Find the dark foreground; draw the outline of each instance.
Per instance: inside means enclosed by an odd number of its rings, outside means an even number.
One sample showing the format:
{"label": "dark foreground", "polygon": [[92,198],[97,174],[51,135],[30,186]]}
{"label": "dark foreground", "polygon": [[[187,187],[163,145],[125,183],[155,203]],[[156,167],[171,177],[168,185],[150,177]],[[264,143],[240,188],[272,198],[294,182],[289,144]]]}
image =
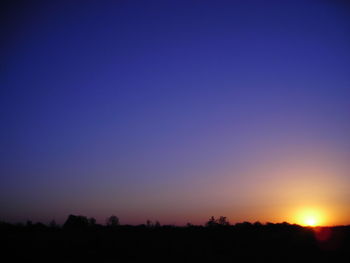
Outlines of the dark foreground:
{"label": "dark foreground", "polygon": [[164,226],[96,226],[81,228],[73,228],[49,227],[39,224],[27,226],[18,226],[0,223],[1,258],[7,258],[5,262],[157,262],[350,262],[350,226],[327,228],[304,228],[296,225],[282,224],[253,225],[248,223],[238,224],[234,226],[213,226],[209,227],[195,226],[182,227]]}

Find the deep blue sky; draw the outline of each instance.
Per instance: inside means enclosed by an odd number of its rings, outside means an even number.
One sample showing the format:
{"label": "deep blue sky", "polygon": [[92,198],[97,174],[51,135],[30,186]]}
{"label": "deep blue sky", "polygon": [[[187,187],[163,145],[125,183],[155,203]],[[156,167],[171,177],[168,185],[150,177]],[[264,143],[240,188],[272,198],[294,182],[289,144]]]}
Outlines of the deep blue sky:
{"label": "deep blue sky", "polygon": [[[149,218],[166,223],[203,222],[208,216],[223,214],[234,220],[278,220],[285,213],[279,207],[303,205],[292,197],[282,197],[280,192],[292,192],[316,205],[327,202],[332,206],[336,203],[341,207],[349,207],[350,109],[350,5],[343,1],[314,1],[18,1],[10,1],[3,9],[1,24],[1,55],[0,220],[62,220],[70,213],[94,216],[99,220],[111,214],[118,215],[123,223],[140,223]],[[317,189],[309,190],[316,180]],[[301,193],[296,190],[304,187],[308,189]]]}

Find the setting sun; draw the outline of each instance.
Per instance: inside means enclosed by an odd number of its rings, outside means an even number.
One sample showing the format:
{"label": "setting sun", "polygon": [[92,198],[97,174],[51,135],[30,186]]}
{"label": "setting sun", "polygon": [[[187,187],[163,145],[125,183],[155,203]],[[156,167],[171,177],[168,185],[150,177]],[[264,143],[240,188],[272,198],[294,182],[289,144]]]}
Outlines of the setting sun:
{"label": "setting sun", "polygon": [[325,217],[323,212],[320,211],[322,210],[316,209],[303,209],[297,213],[297,223],[304,226],[311,226],[311,227],[323,225],[325,224]]}
{"label": "setting sun", "polygon": [[307,224],[305,225],[312,226],[316,226],[317,222],[316,218],[312,217],[308,218],[307,218],[305,222]]}

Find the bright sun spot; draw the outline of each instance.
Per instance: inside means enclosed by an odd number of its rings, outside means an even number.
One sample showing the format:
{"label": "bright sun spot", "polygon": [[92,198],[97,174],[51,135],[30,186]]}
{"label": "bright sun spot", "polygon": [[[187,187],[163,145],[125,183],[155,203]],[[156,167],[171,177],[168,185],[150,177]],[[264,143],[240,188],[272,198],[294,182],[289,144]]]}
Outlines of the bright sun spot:
{"label": "bright sun spot", "polygon": [[300,211],[299,210],[297,217],[297,223],[304,226],[311,226],[311,227],[323,225],[324,223],[324,217],[320,210],[310,209],[304,209]]}
{"label": "bright sun spot", "polygon": [[315,218],[311,217],[309,219],[308,217],[305,221],[305,224],[309,226],[316,226],[317,222],[317,220]]}

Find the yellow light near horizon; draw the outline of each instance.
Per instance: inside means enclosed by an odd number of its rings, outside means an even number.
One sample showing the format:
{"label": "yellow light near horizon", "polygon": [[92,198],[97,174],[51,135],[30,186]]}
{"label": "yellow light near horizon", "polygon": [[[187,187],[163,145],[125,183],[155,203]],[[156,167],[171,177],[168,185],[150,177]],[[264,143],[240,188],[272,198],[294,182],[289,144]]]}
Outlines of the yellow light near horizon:
{"label": "yellow light near horizon", "polygon": [[304,209],[298,212],[297,220],[297,223],[303,226],[309,226],[313,227],[316,226],[320,226],[324,224],[325,222],[325,217],[321,211],[322,210],[314,209]]}
{"label": "yellow light near horizon", "polygon": [[312,217],[308,218],[305,220],[306,225],[311,226],[316,226],[317,225],[317,221],[316,218]]}

